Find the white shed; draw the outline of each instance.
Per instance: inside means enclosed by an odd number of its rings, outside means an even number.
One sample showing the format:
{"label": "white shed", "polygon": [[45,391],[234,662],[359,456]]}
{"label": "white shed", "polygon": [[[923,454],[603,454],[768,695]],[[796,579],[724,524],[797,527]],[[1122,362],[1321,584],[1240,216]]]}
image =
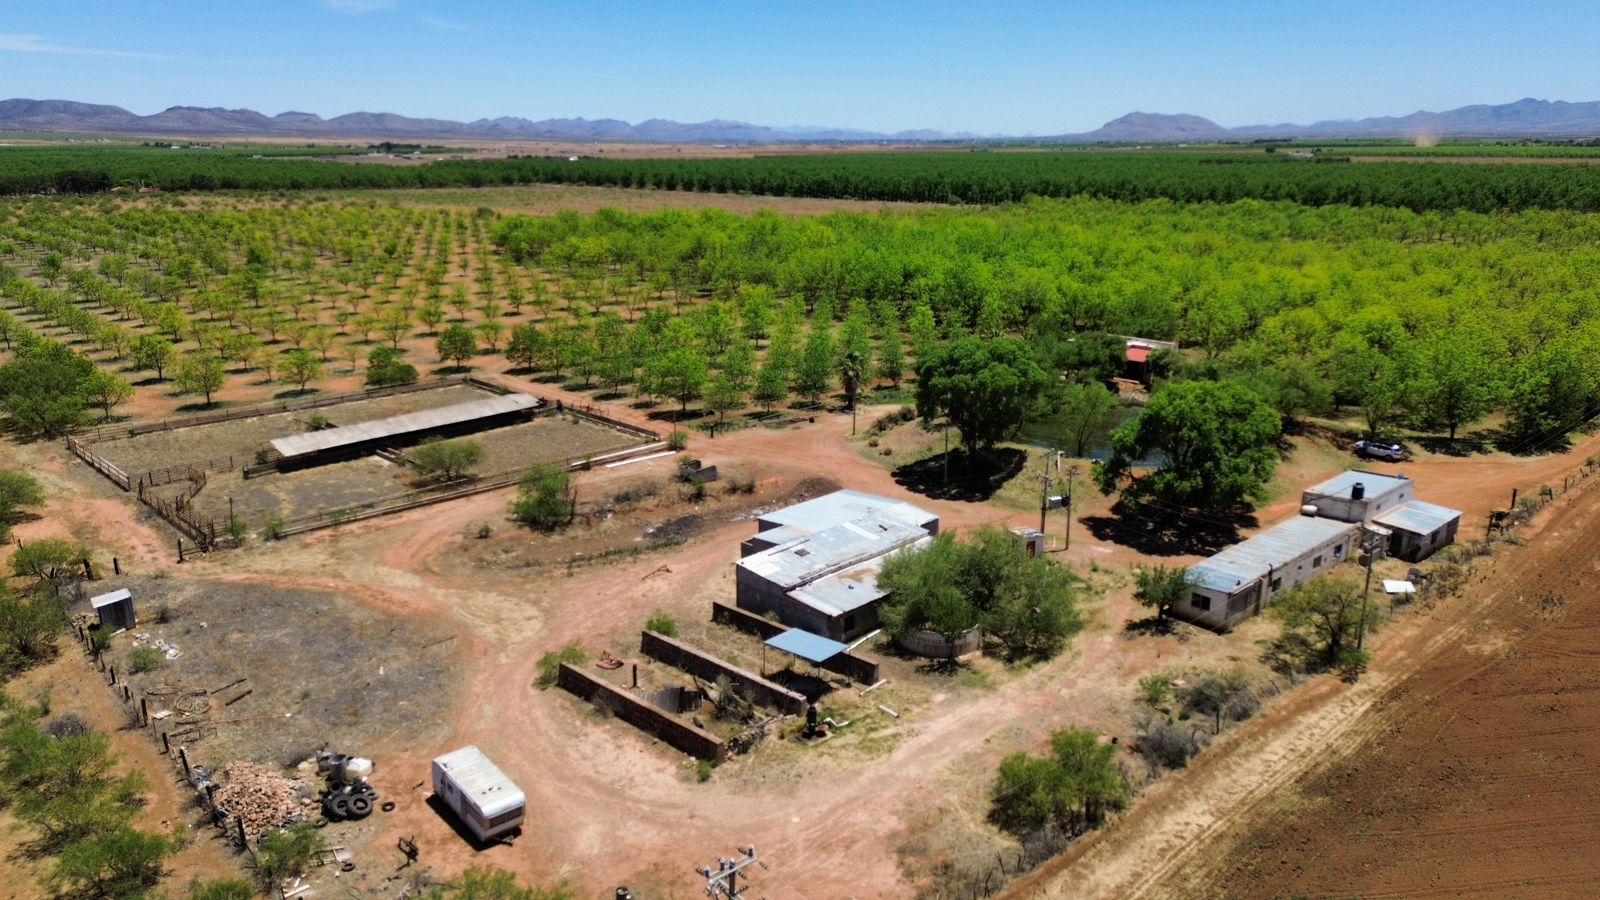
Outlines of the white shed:
{"label": "white shed", "polygon": [[436,796],[449,807],[479,840],[486,841],[518,828],[525,819],[526,795],[474,745],[462,748],[434,759],[432,765],[433,788]]}

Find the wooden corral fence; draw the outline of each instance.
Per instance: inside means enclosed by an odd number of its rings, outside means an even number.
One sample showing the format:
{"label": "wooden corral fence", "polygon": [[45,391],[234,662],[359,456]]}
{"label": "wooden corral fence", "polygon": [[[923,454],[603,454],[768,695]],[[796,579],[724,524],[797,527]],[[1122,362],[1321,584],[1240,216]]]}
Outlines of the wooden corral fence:
{"label": "wooden corral fence", "polygon": [[195,514],[189,502],[204,484],[204,474],[200,472],[200,481],[173,501],[166,500],[147,487],[142,481],[138,483],[138,496],[140,500],[182,533],[195,541],[203,551],[217,547],[218,536],[215,521]]}
{"label": "wooden corral fence", "polygon": [[543,415],[558,414],[572,414],[600,425],[624,432],[647,442],[661,440],[658,432],[638,426],[610,416],[601,411],[600,407],[591,404],[575,405],[563,404],[559,407],[550,405],[548,401],[544,401],[544,405],[538,413]]}
{"label": "wooden corral fence", "polygon": [[721,763],[727,757],[727,745],[721,738],[667,713],[625,690],[612,685],[568,664],[562,664],[558,670],[556,683],[560,687],[585,700],[599,699],[619,718],[664,741],[674,748],[698,758]]}
{"label": "wooden corral fence", "polygon": [[[469,476],[454,481],[332,510],[322,511],[285,520],[277,533],[279,538],[398,512],[514,485],[526,474],[527,467],[485,476]],[[642,445],[607,454],[575,456],[554,462],[569,471],[580,470],[589,466],[625,460],[664,449],[664,441]]]}
{"label": "wooden corral fence", "polygon": [[676,640],[651,631],[642,631],[641,636],[641,653],[710,681],[722,676],[728,677],[736,692],[758,704],[790,714],[803,714],[808,704],[805,696],[712,656]]}
{"label": "wooden corral fence", "polygon": [[132,490],[132,483],[125,471],[111,461],[89,449],[88,445],[69,435],[66,439],[69,449],[93,468],[100,472],[126,491]]}
{"label": "wooden corral fence", "polygon": [[[751,612],[718,602],[712,601],[712,622],[730,626],[765,640],[789,630],[788,626],[773,622]],[[821,668],[867,684],[875,684],[880,678],[880,665],[877,661],[846,651],[820,664]]]}
{"label": "wooden corral fence", "polygon": [[93,443],[228,421],[323,407],[364,400],[466,384],[496,393],[509,393],[504,387],[470,375],[453,375],[428,380],[300,400],[286,400],[259,404],[222,411],[124,426],[85,428],[75,433],[87,443]]}
{"label": "wooden corral fence", "polygon": [[192,481],[195,472],[229,472],[236,468],[234,456],[229,456],[176,465],[148,472],[141,476],[138,480],[148,487],[160,486],[187,479]]}

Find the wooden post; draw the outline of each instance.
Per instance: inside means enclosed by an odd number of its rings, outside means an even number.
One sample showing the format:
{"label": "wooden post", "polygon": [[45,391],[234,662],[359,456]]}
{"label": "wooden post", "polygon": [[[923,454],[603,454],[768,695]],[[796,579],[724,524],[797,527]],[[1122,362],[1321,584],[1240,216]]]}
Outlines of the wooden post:
{"label": "wooden post", "polygon": [[212,810],[216,810],[216,804],[214,798],[218,785],[214,782],[206,784],[206,797],[208,804]]}
{"label": "wooden post", "polygon": [[131,689],[124,683],[123,688],[124,702],[131,702]]}
{"label": "wooden post", "polygon": [[91,561],[87,556],[82,560],[84,568],[86,580],[95,580],[95,577]]}
{"label": "wooden post", "polygon": [[117,557],[113,557],[114,574],[120,576],[121,573],[120,568],[120,563]]}
{"label": "wooden post", "polygon": [[140,698],[140,708],[141,724],[148,723],[149,719],[147,698]]}
{"label": "wooden post", "polygon": [[637,688],[638,684],[637,675],[637,663],[632,664],[632,687]]}
{"label": "wooden post", "polygon": [[188,777],[191,775],[191,769],[185,747],[180,745],[178,749],[178,756],[184,770],[185,776]]}
{"label": "wooden post", "polygon": [[170,754],[170,745],[168,732],[163,731],[161,734],[161,738],[163,750],[162,749],[163,754]]}
{"label": "wooden post", "polygon": [[1509,508],[1514,510],[1516,506],[1518,497],[1518,489],[1513,487]]}
{"label": "wooden post", "polygon": [[177,540],[178,562],[180,564],[184,562],[184,545],[182,537],[178,537]]}
{"label": "wooden post", "polygon": [[247,837],[242,819],[235,819],[236,822],[241,850],[249,850]]}
{"label": "wooden post", "polygon": [[110,680],[109,682],[112,686],[117,684],[116,674],[114,665],[108,667]]}

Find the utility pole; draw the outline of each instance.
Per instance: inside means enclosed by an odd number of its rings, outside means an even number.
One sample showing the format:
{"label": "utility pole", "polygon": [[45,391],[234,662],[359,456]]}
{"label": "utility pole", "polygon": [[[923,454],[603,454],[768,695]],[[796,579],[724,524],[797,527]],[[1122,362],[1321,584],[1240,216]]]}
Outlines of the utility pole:
{"label": "utility pole", "polygon": [[1357,651],[1363,648],[1373,566],[1375,562],[1379,543],[1376,535],[1363,530],[1362,546],[1363,554],[1362,561],[1366,570],[1360,617],[1358,625],[1357,644]]}
{"label": "utility pole", "polygon": [[1076,465],[1067,467],[1067,491],[1065,496],[1066,526],[1064,534],[1064,550],[1070,550],[1070,539],[1072,520],[1072,512],[1073,492],[1075,485],[1075,478],[1079,473]]}
{"label": "utility pole", "polygon": [[740,856],[731,859],[718,858],[715,868],[707,866],[696,869],[697,873],[707,878],[705,889],[706,895],[717,900],[740,900],[749,889],[749,885],[739,886],[738,881],[740,873],[752,865],[759,865],[763,870],[769,867],[757,857],[755,846],[751,845],[743,849]]}
{"label": "utility pole", "polygon": [[1047,515],[1050,504],[1050,489],[1054,482],[1054,478],[1051,471],[1052,465],[1059,465],[1059,459],[1055,450],[1048,450],[1044,459],[1044,469],[1040,476],[1041,486],[1040,523],[1039,530],[1041,534],[1047,534]]}

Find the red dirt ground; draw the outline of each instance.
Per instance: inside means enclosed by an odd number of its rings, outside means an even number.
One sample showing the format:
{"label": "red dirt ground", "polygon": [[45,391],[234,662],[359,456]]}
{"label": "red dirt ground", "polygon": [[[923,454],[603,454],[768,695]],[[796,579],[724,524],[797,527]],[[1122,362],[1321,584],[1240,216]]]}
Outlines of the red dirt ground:
{"label": "red dirt ground", "polygon": [[[1399,621],[1380,637],[1372,670],[1355,686],[1324,676],[1299,689],[1145,794],[1128,814],[1013,886],[1006,896],[1459,896],[1466,895],[1591,896],[1600,874],[1592,851],[1600,844],[1600,816],[1581,805],[1600,788],[1593,734],[1599,727],[1593,695],[1600,685],[1591,662],[1599,653],[1600,594],[1594,574],[1600,554],[1600,490],[1591,479],[1551,505],[1523,534],[1526,547],[1502,545],[1466,596]],[[1570,453],[1489,472],[1469,461],[1439,461],[1465,478],[1440,492],[1447,502],[1480,510],[1508,499],[1509,487],[1559,480],[1600,443],[1590,436]]]}

